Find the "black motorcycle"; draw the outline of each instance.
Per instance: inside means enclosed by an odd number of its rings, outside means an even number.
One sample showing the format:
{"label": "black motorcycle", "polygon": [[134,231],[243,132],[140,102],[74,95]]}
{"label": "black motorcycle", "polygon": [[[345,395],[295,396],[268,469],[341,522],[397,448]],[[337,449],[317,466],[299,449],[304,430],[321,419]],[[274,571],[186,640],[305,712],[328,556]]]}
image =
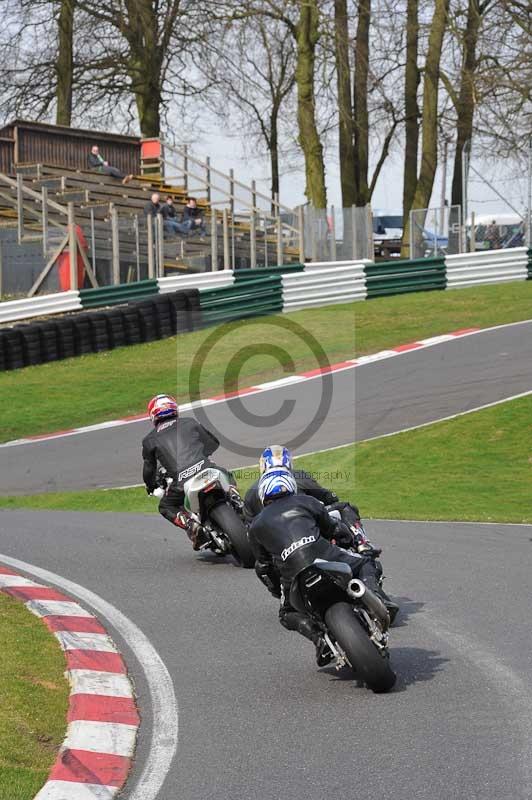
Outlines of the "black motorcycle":
{"label": "black motorcycle", "polygon": [[346,563],[317,560],[301,571],[292,581],[289,597],[290,604],[299,611],[307,614],[321,626],[324,637],[336,661],[336,668],[351,667],[357,677],[375,692],[386,692],[394,686],[397,677],[391,668],[388,647],[388,631],[390,618],[384,603],[362,581],[353,578],[350,566]]}

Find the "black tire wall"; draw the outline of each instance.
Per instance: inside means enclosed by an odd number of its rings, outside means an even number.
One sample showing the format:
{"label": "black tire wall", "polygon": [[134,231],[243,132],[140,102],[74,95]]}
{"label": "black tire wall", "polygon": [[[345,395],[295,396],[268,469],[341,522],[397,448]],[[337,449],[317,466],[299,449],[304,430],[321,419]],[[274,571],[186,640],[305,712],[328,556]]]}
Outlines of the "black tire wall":
{"label": "black tire wall", "polygon": [[0,371],[11,370],[53,361],[166,338],[176,334],[201,328],[202,322],[198,289],[188,289],[179,292],[153,296],[124,306],[90,312],[82,312],[53,319],[0,328]]}

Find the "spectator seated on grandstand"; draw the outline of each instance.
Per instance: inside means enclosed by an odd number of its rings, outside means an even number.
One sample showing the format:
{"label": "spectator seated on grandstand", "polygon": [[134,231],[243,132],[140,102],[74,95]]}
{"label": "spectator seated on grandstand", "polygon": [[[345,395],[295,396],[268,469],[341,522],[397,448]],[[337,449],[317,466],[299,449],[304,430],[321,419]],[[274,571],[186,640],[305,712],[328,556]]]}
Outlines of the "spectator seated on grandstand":
{"label": "spectator seated on grandstand", "polygon": [[161,207],[160,214],[161,212],[164,222],[164,231],[173,235],[187,236],[189,232],[189,226],[184,222],[179,221],[177,212],[173,202],[173,197],[168,195],[165,202]]}
{"label": "spectator seated on grandstand", "polygon": [[183,219],[183,223],[187,228],[188,233],[198,232],[201,238],[205,237],[206,233],[206,228],[202,212],[197,206],[196,198],[188,197],[186,206],[184,208]]}
{"label": "spectator seated on grandstand", "polygon": [[98,145],[94,145],[88,157],[88,165],[90,169],[112,177],[121,180],[123,184],[127,184],[133,179],[133,175],[125,175],[117,168],[109,165],[109,163],[100,155]]}
{"label": "spectator seated on grandstand", "polygon": [[158,214],[162,214],[162,207],[160,201],[160,194],[157,192],[153,192],[149,201],[144,205],[144,213],[146,216],[151,215],[154,219]]}

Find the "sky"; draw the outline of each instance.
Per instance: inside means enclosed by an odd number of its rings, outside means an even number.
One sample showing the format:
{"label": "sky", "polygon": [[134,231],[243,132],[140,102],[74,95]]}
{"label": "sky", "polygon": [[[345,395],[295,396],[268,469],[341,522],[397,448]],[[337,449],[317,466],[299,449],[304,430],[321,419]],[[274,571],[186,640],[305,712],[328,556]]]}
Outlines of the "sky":
{"label": "sky", "polygon": [[[255,177],[258,187],[268,195],[269,189],[269,167],[266,159],[246,155],[246,149],[238,136],[228,136],[221,131],[200,133],[193,146],[193,152],[201,159],[210,154],[212,163],[225,173],[234,168],[236,178],[247,184]],[[527,173],[511,161],[492,162],[482,158],[482,150],[473,155],[472,165],[494,185],[516,210],[523,214],[527,205]],[[388,158],[377,184],[372,204],[374,211],[400,213],[402,205],[402,152],[397,148]],[[510,207],[484,182],[471,170],[469,186],[470,208],[477,215],[504,213],[514,213]],[[281,203],[293,207],[305,201],[304,190],[304,173],[301,168],[281,177]],[[329,152],[326,162],[326,167],[329,205],[341,207],[341,198],[339,174],[339,163],[335,153]],[[442,169],[439,165],[430,207],[441,206],[441,191]],[[453,154],[450,149],[447,169],[446,196],[450,198],[453,161]]]}

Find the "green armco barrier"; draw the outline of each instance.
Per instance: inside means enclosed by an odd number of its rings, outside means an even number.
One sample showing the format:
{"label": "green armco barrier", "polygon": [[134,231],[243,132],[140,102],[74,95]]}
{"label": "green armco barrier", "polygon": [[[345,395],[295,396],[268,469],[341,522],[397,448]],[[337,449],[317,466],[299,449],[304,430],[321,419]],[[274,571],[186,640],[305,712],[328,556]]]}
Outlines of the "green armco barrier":
{"label": "green armco barrier", "polygon": [[159,288],[156,279],[150,279],[127,284],[121,284],[117,286],[107,286],[98,288],[84,289],[80,291],[80,298],[83,308],[93,308],[103,306],[109,306],[128,302],[150,296],[159,292]]}
{"label": "green armco barrier", "polygon": [[281,274],[251,278],[229,286],[204,291],[200,293],[200,302],[202,313],[203,325],[211,325],[251,317],[267,315],[282,311],[283,306]]}
{"label": "green armco barrier", "polygon": [[375,297],[420,291],[441,290],[446,289],[446,270],[444,258],[438,258],[391,261],[365,265],[364,269],[366,278],[367,294],[368,299]]}
{"label": "green armco barrier", "polygon": [[238,269],[234,271],[235,282],[238,282],[246,280],[252,280],[258,276],[272,276],[286,274],[291,274],[303,271],[305,265],[299,263],[297,264],[282,265],[269,267],[260,267],[253,269]]}

